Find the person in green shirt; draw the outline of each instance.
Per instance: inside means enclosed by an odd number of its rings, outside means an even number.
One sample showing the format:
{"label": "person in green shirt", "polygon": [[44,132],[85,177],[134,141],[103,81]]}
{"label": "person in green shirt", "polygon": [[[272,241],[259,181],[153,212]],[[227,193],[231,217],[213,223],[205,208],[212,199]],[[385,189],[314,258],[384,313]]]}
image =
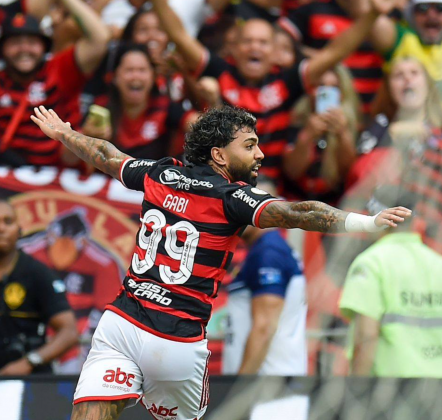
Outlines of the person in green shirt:
{"label": "person in green shirt", "polygon": [[[442,377],[442,257],[423,243],[418,233],[413,233],[411,221],[407,220],[392,234],[388,228],[379,240],[356,258],[350,268],[346,279],[340,304],[341,313],[351,320],[349,349],[351,374],[358,375],[393,377]],[[397,201],[411,208],[415,207],[417,198],[410,193],[400,191],[398,187],[384,186],[377,190],[369,204],[370,210],[376,211]]]}

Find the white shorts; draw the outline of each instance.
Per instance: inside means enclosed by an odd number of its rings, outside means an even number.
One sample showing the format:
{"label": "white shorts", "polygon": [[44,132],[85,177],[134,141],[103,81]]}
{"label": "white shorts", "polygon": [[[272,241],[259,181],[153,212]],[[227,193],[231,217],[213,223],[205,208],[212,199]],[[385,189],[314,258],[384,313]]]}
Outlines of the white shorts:
{"label": "white shorts", "polygon": [[108,310],[102,316],[92,340],[92,347],[81,373],[74,397],[74,404],[89,401],[132,399],[127,407],[134,405],[140,400],[154,418],[160,420],[196,420],[201,418],[206,410],[209,396],[208,375],[208,361],[210,353],[207,347],[207,340],[190,343],[177,342],[161,338],[139,328],[118,315]]}

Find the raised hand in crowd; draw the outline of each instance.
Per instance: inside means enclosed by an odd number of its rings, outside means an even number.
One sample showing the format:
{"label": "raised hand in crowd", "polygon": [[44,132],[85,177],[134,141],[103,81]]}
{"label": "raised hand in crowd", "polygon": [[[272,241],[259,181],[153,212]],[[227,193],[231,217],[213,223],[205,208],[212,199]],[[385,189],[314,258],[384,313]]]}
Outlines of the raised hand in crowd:
{"label": "raised hand in crowd", "polygon": [[202,100],[210,107],[214,107],[221,106],[222,104],[220,89],[219,83],[216,78],[210,77],[202,77],[196,84],[197,93]]}
{"label": "raised hand in crowd", "polygon": [[340,137],[345,134],[346,131],[349,131],[348,121],[346,116],[344,112],[341,108],[334,108],[327,111],[323,114],[320,117],[327,127],[326,131],[335,136]]}

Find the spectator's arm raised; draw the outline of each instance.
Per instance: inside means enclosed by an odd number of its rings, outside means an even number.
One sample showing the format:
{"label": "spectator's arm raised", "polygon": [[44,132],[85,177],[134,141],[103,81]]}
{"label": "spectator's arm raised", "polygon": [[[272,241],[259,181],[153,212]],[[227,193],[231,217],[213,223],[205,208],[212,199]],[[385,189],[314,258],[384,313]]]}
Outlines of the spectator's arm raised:
{"label": "spectator's arm raised", "polygon": [[[309,60],[306,74],[307,80],[310,85],[316,85],[319,81],[320,77],[328,70],[332,68],[349,55],[368,37],[373,26],[381,14],[388,14],[393,8],[395,4],[395,0],[370,0],[371,6],[371,10],[359,17],[351,27],[339,35],[317,54]],[[379,36],[385,36],[382,31]]]}
{"label": "spectator's arm raised", "polygon": [[175,43],[180,53],[182,54],[187,66],[188,70],[192,72],[196,71],[202,62],[206,51],[205,47],[197,40],[190,35],[186,30],[182,22],[170,6],[166,0],[152,0],[154,9],[158,16],[164,29],[168,35],[171,41]]}
{"label": "spectator's arm raised", "polygon": [[26,9],[26,13],[27,13],[33,16],[37,19],[40,20],[48,14],[51,6],[55,3],[55,0],[25,0],[23,3]]}
{"label": "spectator's arm raised", "polygon": [[61,0],[62,4],[67,8],[80,27],[83,33],[83,37],[75,44],[75,54],[78,66],[84,74],[88,74],[94,71],[101,61],[107,49],[107,44],[110,38],[110,32],[97,13],[89,6],[81,0]]}

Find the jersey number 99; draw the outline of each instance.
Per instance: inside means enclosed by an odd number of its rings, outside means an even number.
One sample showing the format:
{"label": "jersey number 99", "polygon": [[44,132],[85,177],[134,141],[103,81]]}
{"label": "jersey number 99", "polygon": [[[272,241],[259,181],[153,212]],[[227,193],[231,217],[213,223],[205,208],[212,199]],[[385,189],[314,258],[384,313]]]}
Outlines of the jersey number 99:
{"label": "jersey number 99", "polygon": [[[180,261],[179,272],[174,272],[169,266],[162,264],[159,265],[159,271],[161,279],[164,283],[173,284],[183,284],[191,277],[200,234],[192,224],[186,221],[180,221],[175,224],[167,227],[165,237],[165,243],[164,247],[168,255],[175,260]],[[163,237],[162,230],[167,225],[165,216],[160,210],[153,209],[146,212],[142,220],[142,225],[139,234],[138,246],[145,251],[144,259],[140,260],[138,254],[134,253],[132,260],[132,268],[135,274],[144,274],[155,265],[159,243]],[[182,246],[178,246],[178,231],[185,232],[187,238]],[[147,227],[148,223],[152,225],[152,232],[148,232]]]}

